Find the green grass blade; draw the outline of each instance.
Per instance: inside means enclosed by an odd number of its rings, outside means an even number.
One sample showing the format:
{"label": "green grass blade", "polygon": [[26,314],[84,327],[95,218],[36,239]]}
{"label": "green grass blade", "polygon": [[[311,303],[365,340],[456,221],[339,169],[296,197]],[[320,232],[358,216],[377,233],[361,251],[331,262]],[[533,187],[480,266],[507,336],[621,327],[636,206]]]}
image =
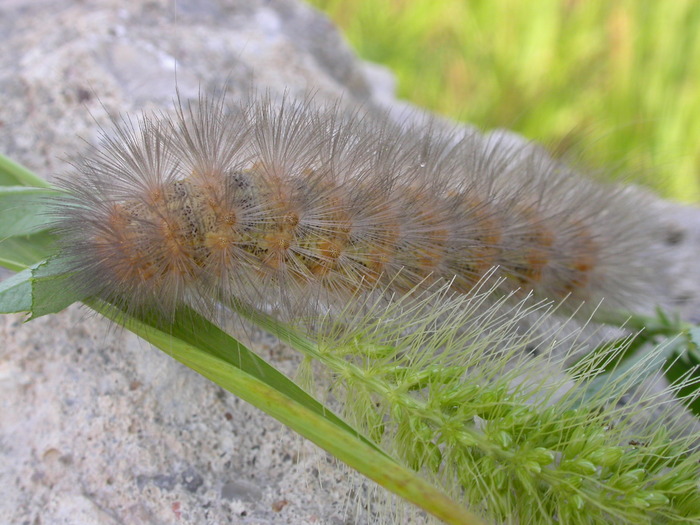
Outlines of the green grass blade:
{"label": "green grass blade", "polygon": [[4,257],[0,257],[0,266],[1,266],[15,272],[19,272],[27,268],[28,264]]}
{"label": "green grass blade", "polygon": [[31,269],[26,269],[0,282],[0,313],[12,313],[25,312],[31,309]]}
{"label": "green grass blade", "polygon": [[0,186],[0,239],[16,236],[29,235],[47,229],[50,219],[47,213],[46,198],[57,192],[47,189],[22,186]]}
{"label": "green grass blade", "polygon": [[42,188],[52,188],[49,183],[26,168],[0,153],[0,186],[30,186]]}
{"label": "green grass blade", "polygon": [[700,417],[700,358],[696,353],[682,349],[687,351],[675,352],[668,358],[664,372],[667,380],[672,384],[681,386],[676,395],[678,399],[688,407],[696,416]]}
{"label": "green grass blade", "polygon": [[65,261],[59,257],[53,257],[34,266],[32,270],[32,296],[31,319],[59,312],[76,302],[82,301],[85,297],[76,290],[74,286],[69,286],[70,270]]}
{"label": "green grass blade", "polygon": [[[16,163],[0,153],[0,265],[15,271],[19,271],[44,259],[53,253],[53,236],[46,231],[39,231],[46,223],[47,218],[42,212],[43,208],[38,198],[47,196],[51,191],[51,185],[24,167]],[[22,204],[18,207],[18,202],[15,197],[21,200]]]}
{"label": "green grass blade", "polygon": [[53,247],[55,239],[49,232],[44,231],[32,235],[11,237],[0,241],[0,265],[12,270],[17,271],[37,263],[47,258],[56,251]]}
{"label": "green grass blade", "polygon": [[178,339],[190,345],[195,346],[215,357],[223,360],[276,389],[282,394],[299,403],[347,431],[374,448],[379,452],[384,453],[373,443],[365,438],[288,378],[228,334],[193,310],[188,307],[182,307],[175,314],[173,323],[167,327],[167,332]]}
{"label": "green grass blade", "polygon": [[[182,339],[196,339],[201,342],[209,338],[207,323],[201,324],[204,320],[196,316],[185,322],[177,322],[175,333],[167,333],[102,303],[89,303],[89,305],[103,315],[121,324],[161,350],[246,401],[267,413],[369,478],[391,491],[450,524],[472,525],[484,523],[425,481],[416,473],[400,465],[344,423],[339,424],[336,416],[331,417],[325,408],[319,413],[315,400],[308,406],[287,394],[287,389],[299,389],[293,383],[284,387],[269,382],[270,377],[276,377],[279,373],[239,343],[214,327],[214,339],[229,338],[229,347],[219,347],[214,351],[191,344]],[[231,362],[237,359],[242,363],[248,360],[256,363],[252,370],[245,370]],[[181,315],[190,316],[193,312],[183,311]],[[204,347],[212,346],[209,340]]]}

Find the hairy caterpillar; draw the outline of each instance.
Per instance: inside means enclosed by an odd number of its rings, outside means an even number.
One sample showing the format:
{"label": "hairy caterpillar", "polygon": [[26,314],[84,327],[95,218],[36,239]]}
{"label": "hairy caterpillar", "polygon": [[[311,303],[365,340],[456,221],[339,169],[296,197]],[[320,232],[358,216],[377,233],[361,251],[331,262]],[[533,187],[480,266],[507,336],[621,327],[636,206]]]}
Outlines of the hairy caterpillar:
{"label": "hairy caterpillar", "polygon": [[377,287],[401,293],[425,282],[451,281],[454,292],[467,293],[495,266],[504,293],[520,290],[557,301],[570,295],[572,304],[605,302],[608,307],[629,306],[649,292],[650,268],[642,253],[645,231],[631,210],[640,206],[638,193],[585,180],[535,148],[511,145],[470,132],[446,131],[433,121],[399,127],[385,116],[343,112],[339,105],[315,105],[312,99],[296,101],[254,97],[243,104],[229,105],[222,99],[201,97],[198,103],[179,104],[174,114],[121,121],[93,152],[75,163],[78,174],[62,181],[69,197],[58,210],[57,229],[82,291],[133,308],[146,308],[167,313],[183,300],[204,309],[235,298],[285,306],[292,312],[309,305],[347,301],[350,296]]}

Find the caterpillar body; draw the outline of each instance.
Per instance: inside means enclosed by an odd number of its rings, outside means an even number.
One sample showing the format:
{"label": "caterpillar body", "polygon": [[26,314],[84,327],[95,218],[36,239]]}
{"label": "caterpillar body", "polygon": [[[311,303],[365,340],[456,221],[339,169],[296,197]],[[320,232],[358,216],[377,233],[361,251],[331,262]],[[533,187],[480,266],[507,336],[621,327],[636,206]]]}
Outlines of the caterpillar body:
{"label": "caterpillar body", "polygon": [[467,293],[494,267],[503,293],[532,292],[538,297],[594,304],[603,299],[608,307],[630,306],[647,292],[649,269],[641,252],[645,231],[633,210],[643,207],[638,193],[585,179],[534,147],[514,146],[467,131],[446,131],[433,121],[400,127],[385,116],[346,112],[338,105],[316,105],[311,97],[301,101],[256,97],[235,105],[222,99],[201,97],[198,102],[177,104],[174,113],[119,121],[92,152],[74,162],[77,172],[61,182],[68,195],[59,209],[56,226],[75,273],[74,285],[86,293],[128,306],[168,312],[184,301],[205,308],[236,297],[257,303],[284,305],[293,310],[321,302],[343,302],[353,295],[378,288],[401,293],[424,283],[447,281],[457,293]]}

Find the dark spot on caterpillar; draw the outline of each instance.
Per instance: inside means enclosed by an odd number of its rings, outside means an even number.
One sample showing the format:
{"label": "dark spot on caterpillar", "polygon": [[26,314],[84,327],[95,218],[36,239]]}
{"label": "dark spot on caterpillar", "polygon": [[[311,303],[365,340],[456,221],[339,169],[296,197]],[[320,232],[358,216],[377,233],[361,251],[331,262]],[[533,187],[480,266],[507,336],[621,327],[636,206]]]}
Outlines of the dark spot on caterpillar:
{"label": "dark spot on caterpillar", "polygon": [[251,184],[249,175],[242,171],[229,171],[225,174],[226,182],[230,184],[234,187],[240,190],[245,190],[250,188]]}
{"label": "dark spot on caterpillar", "polygon": [[178,197],[184,198],[188,196],[188,192],[184,182],[182,181],[177,181],[172,184],[172,185],[174,192],[174,194]]}

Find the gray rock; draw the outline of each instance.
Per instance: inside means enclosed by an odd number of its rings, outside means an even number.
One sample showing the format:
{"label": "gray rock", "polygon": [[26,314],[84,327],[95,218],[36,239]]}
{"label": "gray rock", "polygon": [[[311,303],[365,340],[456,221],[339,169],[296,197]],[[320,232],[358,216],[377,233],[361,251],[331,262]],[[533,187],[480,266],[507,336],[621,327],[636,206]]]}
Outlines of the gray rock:
{"label": "gray rock", "polygon": [[226,500],[237,500],[254,501],[260,499],[262,496],[262,492],[258,486],[245,480],[231,480],[224,484],[221,490],[221,497]]}
{"label": "gray rock", "polygon": [[[0,316],[0,481],[0,515],[6,523],[222,523],[344,523],[348,519],[345,502],[355,490],[342,471],[285,428],[143,342],[74,306],[67,311],[22,325],[22,316]],[[0,150],[50,180],[67,169],[66,154],[78,153],[97,138],[100,125],[108,124],[110,115],[170,107],[176,87],[184,98],[196,96],[199,90],[216,91],[226,85],[231,93],[243,95],[249,88],[298,95],[313,89],[319,98],[380,105],[400,116],[407,105],[394,101],[392,77],[377,66],[364,65],[349,50],[328,19],[294,0],[194,0],[127,2],[120,0],[49,1],[5,0],[0,4],[0,33],[4,38],[0,57]],[[676,301],[686,317],[700,320],[700,265],[695,264],[700,250],[700,212],[660,202],[657,209],[667,233],[650,251],[667,253],[669,272],[658,277],[667,282],[668,302]],[[261,355],[289,374],[294,372],[298,358],[280,346],[262,341],[258,346]]]}

